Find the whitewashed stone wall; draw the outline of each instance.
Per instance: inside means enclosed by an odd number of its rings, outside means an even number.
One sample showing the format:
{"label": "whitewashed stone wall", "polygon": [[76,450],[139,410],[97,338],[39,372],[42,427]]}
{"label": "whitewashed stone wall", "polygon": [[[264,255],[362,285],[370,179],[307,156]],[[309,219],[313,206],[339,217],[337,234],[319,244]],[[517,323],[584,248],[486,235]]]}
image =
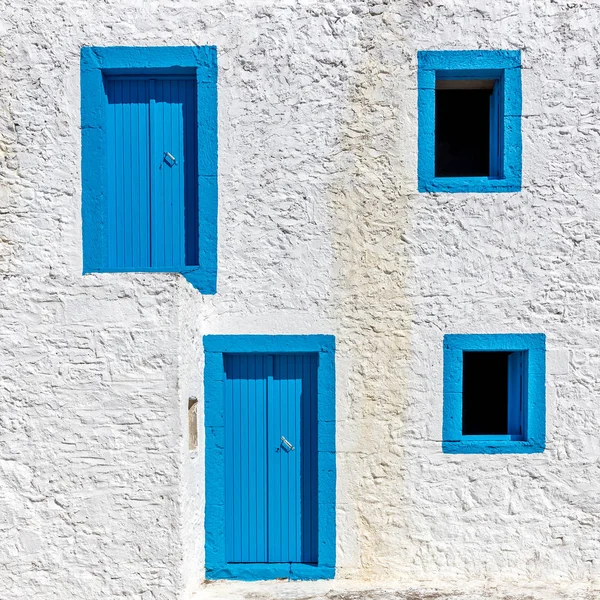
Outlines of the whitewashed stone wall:
{"label": "whitewashed stone wall", "polygon": [[[203,398],[201,336],[207,333],[335,333],[338,343],[338,577],[364,580],[542,582],[598,585],[600,581],[600,208],[600,6],[593,0],[410,0],[394,2],[194,2],[190,0],[12,0],[0,10],[0,590],[0,599],[167,598],[189,597],[203,577],[203,450],[187,450],[187,398]],[[81,275],[79,50],[82,45],[193,45],[218,45],[220,146],[219,294],[203,298],[177,275]],[[524,191],[512,194],[418,194],[416,188],[416,50],[502,48],[523,50]],[[548,337],[547,416],[548,446],[544,455],[450,456],[441,453],[442,335],[448,332],[545,332]]]}

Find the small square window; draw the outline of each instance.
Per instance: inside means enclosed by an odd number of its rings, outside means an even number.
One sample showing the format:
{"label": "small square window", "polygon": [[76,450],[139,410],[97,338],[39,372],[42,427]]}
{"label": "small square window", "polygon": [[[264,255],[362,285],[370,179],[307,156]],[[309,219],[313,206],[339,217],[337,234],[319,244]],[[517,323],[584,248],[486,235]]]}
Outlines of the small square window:
{"label": "small square window", "polygon": [[516,334],[512,335],[446,335],[444,339],[444,409],[443,442],[444,451],[452,453],[527,453],[543,451],[545,442],[545,337],[541,334]]}
{"label": "small square window", "polygon": [[520,51],[432,51],[419,53],[419,191],[474,192],[515,191],[521,188],[521,137],[520,128],[521,96]]}

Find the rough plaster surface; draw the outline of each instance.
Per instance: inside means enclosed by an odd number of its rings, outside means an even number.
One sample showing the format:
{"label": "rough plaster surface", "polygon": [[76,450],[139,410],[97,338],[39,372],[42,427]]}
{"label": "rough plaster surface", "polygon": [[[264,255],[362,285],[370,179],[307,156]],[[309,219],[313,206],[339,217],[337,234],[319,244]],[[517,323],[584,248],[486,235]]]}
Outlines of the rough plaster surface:
{"label": "rough plaster surface", "polygon": [[225,598],[229,600],[596,600],[598,594],[582,585],[564,587],[557,584],[550,589],[534,585],[519,586],[518,588],[485,584],[478,582],[471,582],[454,587],[446,585],[415,586],[403,585],[396,582],[380,582],[376,585],[347,580],[334,580],[336,581],[302,582],[221,582],[205,584],[191,600],[221,600]]}
{"label": "rough plaster surface", "polygon": [[[203,580],[203,450],[187,451],[187,397],[202,397],[201,335],[208,333],[334,333],[338,344],[338,578],[353,581],[441,582],[542,583],[558,597],[581,597],[573,585],[600,586],[600,326],[599,106],[600,6],[594,0],[410,0],[394,2],[215,2],[118,0],[12,0],[0,10],[0,562],[0,598],[188,598]],[[201,298],[179,275],[81,275],[79,104],[79,47],[83,45],[216,44],[219,52],[219,295]],[[523,49],[523,192],[508,194],[417,194],[416,51],[444,49],[500,48]],[[548,447],[544,454],[523,456],[452,456],[441,454],[442,335],[449,332],[545,332],[548,338]]]}

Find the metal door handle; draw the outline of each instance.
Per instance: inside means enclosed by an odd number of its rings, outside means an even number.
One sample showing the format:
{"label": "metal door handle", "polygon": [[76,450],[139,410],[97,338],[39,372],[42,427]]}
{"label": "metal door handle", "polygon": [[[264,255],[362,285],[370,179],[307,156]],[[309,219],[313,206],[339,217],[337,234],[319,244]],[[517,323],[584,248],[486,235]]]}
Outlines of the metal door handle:
{"label": "metal door handle", "polygon": [[173,166],[177,164],[177,162],[175,158],[171,153],[167,152],[165,152],[164,158],[167,163],[169,166]]}
{"label": "metal door handle", "polygon": [[281,442],[287,447],[288,451],[292,451],[296,449],[295,448],[284,436],[281,436]]}

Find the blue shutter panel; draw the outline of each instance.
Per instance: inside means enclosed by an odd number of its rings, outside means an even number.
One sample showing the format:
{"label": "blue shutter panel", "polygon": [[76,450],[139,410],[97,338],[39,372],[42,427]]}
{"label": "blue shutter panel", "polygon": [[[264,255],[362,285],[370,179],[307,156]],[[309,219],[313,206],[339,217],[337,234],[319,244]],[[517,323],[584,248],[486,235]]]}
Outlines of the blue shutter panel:
{"label": "blue shutter panel", "polygon": [[[302,390],[301,356],[287,355],[274,356],[273,376],[269,381],[268,393],[269,479],[268,501],[269,509],[269,562],[300,562],[301,515],[300,487],[300,459],[302,451],[302,441],[300,437],[300,401]],[[281,440],[282,436],[295,447],[293,451]]]}
{"label": "blue shutter panel", "polygon": [[108,267],[112,270],[178,270],[184,265],[198,265],[197,140],[196,99],[196,81],[191,78],[107,78],[106,83],[108,103],[108,126],[107,137],[109,192],[107,221]]}
{"label": "blue shutter panel", "polygon": [[[167,79],[153,80],[154,92],[151,97],[150,112],[152,138],[151,161],[152,183],[152,265],[157,268],[175,268],[185,264],[184,253],[184,176],[185,171],[183,110],[185,83],[194,83]],[[175,162],[170,159],[169,154],[175,158]]]}
{"label": "blue shutter panel", "polygon": [[226,433],[225,437],[226,525],[226,561],[231,562],[267,562],[267,550],[266,453],[266,382],[268,373],[272,371],[272,358],[261,355],[225,355],[225,413]]}
{"label": "blue shutter panel", "polygon": [[502,97],[503,85],[502,80],[496,80],[494,84],[489,103],[490,109],[489,130],[489,176],[495,178],[503,177],[503,167],[502,163],[503,151],[503,135],[502,131],[503,127],[503,102]]}
{"label": "blue shutter panel", "polygon": [[147,80],[114,78],[106,81],[108,104],[107,138],[108,152],[107,170],[108,175],[107,232],[107,253],[108,267],[112,269],[125,270],[150,267],[150,189],[148,155],[149,151],[149,85]]}
{"label": "blue shutter panel", "polygon": [[199,215],[198,192],[199,187],[198,170],[198,124],[196,79],[184,80],[183,103],[183,119],[184,137],[183,144],[184,178],[183,184],[184,204],[184,213],[185,265],[194,266],[199,264]]}
{"label": "blue shutter panel", "polygon": [[302,445],[301,467],[302,495],[302,552],[301,561],[307,563],[318,563],[318,527],[318,490],[317,486],[318,470],[318,452],[317,385],[318,357],[315,353],[301,356],[302,365],[301,433]]}
{"label": "blue shutter panel", "polygon": [[507,433],[513,436],[522,436],[524,432],[523,424],[523,408],[525,404],[526,394],[526,366],[525,362],[526,358],[526,353],[521,351],[517,351],[508,354],[508,422]]}

